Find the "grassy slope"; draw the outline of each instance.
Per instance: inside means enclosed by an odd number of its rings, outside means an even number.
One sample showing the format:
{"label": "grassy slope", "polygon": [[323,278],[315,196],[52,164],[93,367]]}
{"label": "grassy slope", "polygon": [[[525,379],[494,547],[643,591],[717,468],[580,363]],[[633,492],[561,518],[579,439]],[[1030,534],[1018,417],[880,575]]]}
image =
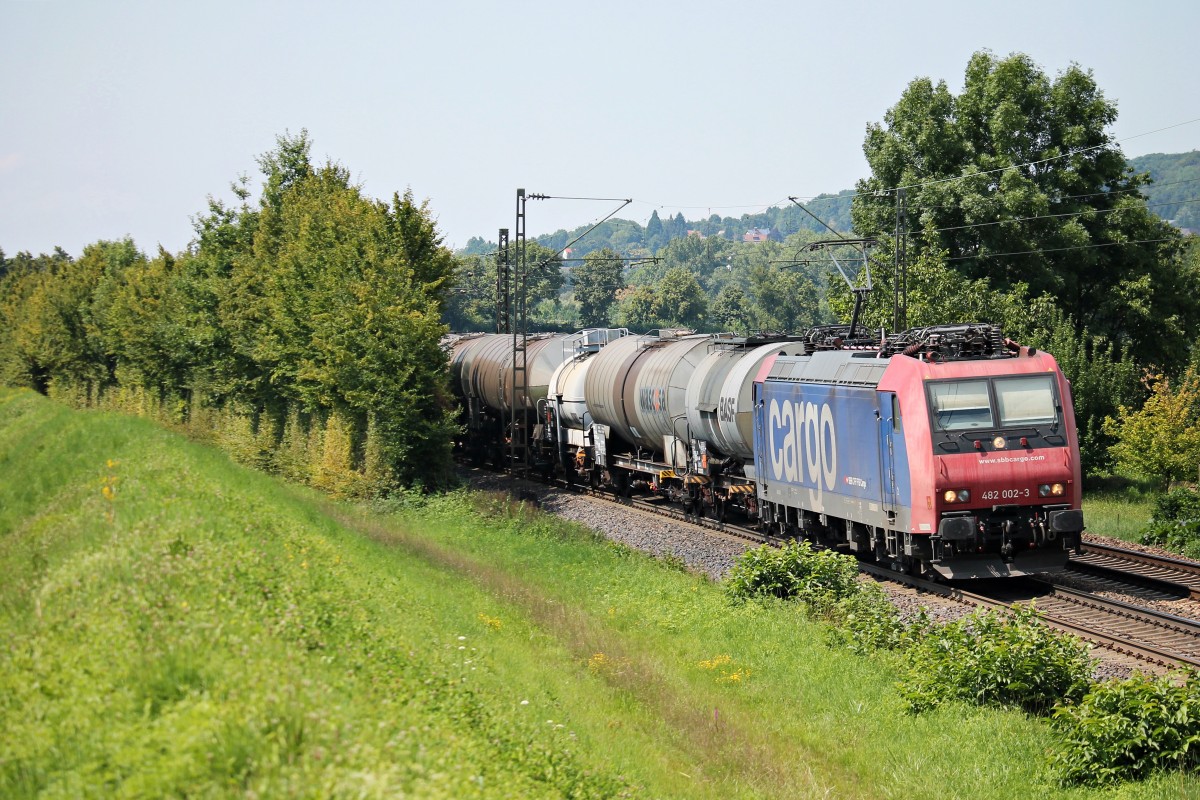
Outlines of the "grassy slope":
{"label": "grassy slope", "polygon": [[[231,464],[225,457],[132,418],[68,411],[30,393],[0,390],[0,608],[0,731],[0,796],[165,795],[356,796],[413,796],[942,797],[1094,796],[1055,789],[1042,754],[1053,743],[1045,727],[1016,714],[960,709],[914,718],[901,713],[887,657],[864,660],[825,646],[821,629],[784,605],[728,607],[717,587],[548,519],[491,501],[452,496],[386,518],[326,501]],[[1105,796],[1179,797],[1178,777]],[[112,503],[102,493],[111,477],[118,481]]]}

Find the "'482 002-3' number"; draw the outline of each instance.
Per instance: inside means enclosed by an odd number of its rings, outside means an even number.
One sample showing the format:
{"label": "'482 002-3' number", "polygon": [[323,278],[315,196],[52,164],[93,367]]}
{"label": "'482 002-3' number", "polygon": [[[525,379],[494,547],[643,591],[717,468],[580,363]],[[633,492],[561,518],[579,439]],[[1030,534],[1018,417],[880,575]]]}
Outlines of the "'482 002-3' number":
{"label": "'482 002-3' number", "polygon": [[981,499],[985,501],[1004,500],[1011,500],[1027,498],[1031,496],[1031,489],[1010,489],[986,490],[981,493]]}

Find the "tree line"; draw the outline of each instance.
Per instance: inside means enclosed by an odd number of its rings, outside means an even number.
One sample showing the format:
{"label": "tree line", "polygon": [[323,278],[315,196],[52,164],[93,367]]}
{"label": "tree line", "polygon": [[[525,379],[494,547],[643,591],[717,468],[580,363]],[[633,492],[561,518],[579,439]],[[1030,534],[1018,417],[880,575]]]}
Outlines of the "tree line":
{"label": "tree line", "polygon": [[446,389],[446,357],[439,345],[446,288],[456,264],[437,232],[429,210],[406,193],[384,202],[366,198],[338,163],[313,164],[307,131],[278,137],[276,148],[258,159],[264,180],[260,198],[252,203],[246,177],[235,183],[236,205],[214,200],[194,219],[196,238],[185,252],[143,255],[129,239],[91,243],[76,260],[60,250],[48,255],[0,257],[0,382],[25,386],[81,404],[123,408],[152,414],[223,444],[241,459],[342,494],[371,495],[401,484],[444,482],[450,474],[449,444],[453,429],[452,401]]}

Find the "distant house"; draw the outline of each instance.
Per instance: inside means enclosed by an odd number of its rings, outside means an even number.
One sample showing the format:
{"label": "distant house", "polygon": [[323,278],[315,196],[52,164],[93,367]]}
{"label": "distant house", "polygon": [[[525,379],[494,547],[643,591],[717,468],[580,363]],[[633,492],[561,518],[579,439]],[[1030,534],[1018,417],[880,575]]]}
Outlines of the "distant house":
{"label": "distant house", "polygon": [[692,237],[696,237],[702,240],[707,237],[699,230],[689,229],[687,232],[687,236]]}
{"label": "distant house", "polygon": [[756,228],[752,228],[743,235],[743,242],[752,242],[756,243],[769,240],[770,234],[770,229]]}

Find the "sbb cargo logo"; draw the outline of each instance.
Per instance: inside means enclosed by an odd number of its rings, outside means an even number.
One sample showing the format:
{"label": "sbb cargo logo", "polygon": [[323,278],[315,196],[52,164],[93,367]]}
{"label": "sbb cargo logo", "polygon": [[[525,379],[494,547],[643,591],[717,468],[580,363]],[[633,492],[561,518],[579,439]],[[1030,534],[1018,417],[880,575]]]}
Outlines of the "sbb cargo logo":
{"label": "sbb cargo logo", "polygon": [[768,413],[768,446],[771,456],[771,470],[775,479],[804,484],[819,489],[833,490],[837,472],[837,451],[836,432],[832,411],[828,403],[793,402],[771,399]]}

